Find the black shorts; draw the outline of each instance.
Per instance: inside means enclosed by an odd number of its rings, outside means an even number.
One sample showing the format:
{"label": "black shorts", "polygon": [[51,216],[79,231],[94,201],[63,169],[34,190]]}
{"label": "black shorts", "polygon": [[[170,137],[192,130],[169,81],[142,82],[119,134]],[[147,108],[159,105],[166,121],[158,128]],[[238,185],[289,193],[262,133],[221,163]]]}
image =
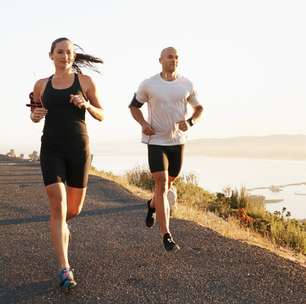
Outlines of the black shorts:
{"label": "black shorts", "polygon": [[42,138],[42,142],[40,154],[40,162],[45,186],[60,182],[64,183],[71,187],[79,188],[83,188],[87,187],[88,179],[88,175],[91,163],[91,156],[89,146],[88,136],[81,136],[83,137],[59,139]]}
{"label": "black shorts", "polygon": [[168,171],[169,176],[176,177],[178,176],[181,170],[182,166],[184,145],[163,146],[159,145],[148,145],[148,158],[150,170],[151,173],[162,171]]}

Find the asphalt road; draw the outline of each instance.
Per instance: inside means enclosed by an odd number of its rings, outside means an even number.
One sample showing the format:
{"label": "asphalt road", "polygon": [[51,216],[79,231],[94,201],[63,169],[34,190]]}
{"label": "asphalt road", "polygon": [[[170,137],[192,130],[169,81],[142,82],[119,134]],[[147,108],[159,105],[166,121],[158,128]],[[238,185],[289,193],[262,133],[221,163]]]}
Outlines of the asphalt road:
{"label": "asphalt road", "polygon": [[172,219],[171,226],[174,236],[182,249],[176,253],[169,253],[164,251],[157,227],[148,230],[144,225],[145,209],[145,201],[141,200],[118,185],[102,178],[91,176],[85,206],[80,216],[71,221],[72,230],[72,238],[70,246],[70,262],[75,271],[78,287],[67,294],[58,288],[56,278],[57,266],[50,238],[48,205],[42,182],[39,165],[30,163],[0,160],[0,303],[29,303],[33,304],[52,303],[205,303],[287,304],[306,304],[306,268],[278,256],[263,249],[224,237],[213,231],[191,222]]}

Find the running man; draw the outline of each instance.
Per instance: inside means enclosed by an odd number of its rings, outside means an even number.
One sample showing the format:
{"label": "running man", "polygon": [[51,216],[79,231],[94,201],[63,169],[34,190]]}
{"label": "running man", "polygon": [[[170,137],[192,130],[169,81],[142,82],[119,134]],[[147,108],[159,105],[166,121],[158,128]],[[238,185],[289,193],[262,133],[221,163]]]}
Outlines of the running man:
{"label": "running man", "polygon": [[[169,226],[170,220],[170,208],[167,196],[168,191],[178,176],[181,170],[183,158],[184,145],[186,141],[186,131],[197,122],[203,111],[203,107],[199,102],[192,82],[186,78],[177,73],[178,59],[177,50],[172,47],[168,47],[162,50],[159,60],[162,67],[162,71],[141,83],[129,106],[132,116],[142,126],[142,142],[147,144],[148,148],[148,159],[149,165],[155,184],[153,198],[147,202],[147,214],[145,222],[147,227],[152,227],[155,222],[155,212],[159,222],[161,234],[165,250],[169,251],[179,249],[179,247],[174,241],[171,234]],[[148,120],[146,121],[140,108],[147,101],[148,109]],[[187,104],[190,104],[193,110],[191,117],[187,118]]]}

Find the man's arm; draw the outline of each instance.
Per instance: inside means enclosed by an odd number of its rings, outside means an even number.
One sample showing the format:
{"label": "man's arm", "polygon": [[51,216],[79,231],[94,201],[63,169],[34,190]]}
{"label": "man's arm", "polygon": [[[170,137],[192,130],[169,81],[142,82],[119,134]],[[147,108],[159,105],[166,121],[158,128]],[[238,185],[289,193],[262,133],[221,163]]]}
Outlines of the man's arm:
{"label": "man's arm", "polygon": [[203,106],[202,105],[198,105],[194,107],[193,108],[193,113],[191,117],[187,120],[188,123],[191,127],[194,124],[201,118],[203,110]]}
{"label": "man's arm", "polygon": [[153,129],[149,123],[145,120],[142,112],[140,108],[143,104],[138,101],[137,102],[136,95],[135,93],[134,96],[129,106],[132,117],[140,124],[142,128],[142,132],[146,135],[151,135],[155,134],[154,130]]}
{"label": "man's arm", "polygon": [[185,132],[186,131],[198,121],[201,117],[203,110],[203,106],[198,104],[199,105],[193,106],[193,111],[192,116],[188,119],[183,121],[179,121],[178,123],[178,127],[180,130]]}

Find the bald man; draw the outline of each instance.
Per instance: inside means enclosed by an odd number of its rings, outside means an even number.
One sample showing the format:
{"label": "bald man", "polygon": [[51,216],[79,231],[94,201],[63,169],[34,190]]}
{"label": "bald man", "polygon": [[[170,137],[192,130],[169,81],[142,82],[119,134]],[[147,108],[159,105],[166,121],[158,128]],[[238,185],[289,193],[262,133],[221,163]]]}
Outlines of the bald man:
{"label": "bald man", "polygon": [[[161,72],[142,82],[129,106],[132,116],[140,125],[142,129],[142,142],[148,145],[148,158],[150,170],[155,183],[153,198],[147,202],[147,213],[145,221],[147,227],[152,227],[155,222],[155,213],[157,216],[164,247],[166,251],[174,251],[180,248],[174,241],[169,227],[170,221],[170,208],[167,196],[168,192],[181,170],[182,166],[184,146],[188,129],[198,121],[204,109],[197,99],[197,95],[192,82],[186,78],[177,73],[178,59],[178,54],[176,49],[172,47],[168,47],[162,50],[159,60],[162,68]],[[147,102],[148,112],[148,118],[146,121],[140,108]],[[188,103],[192,109],[192,115],[187,118],[187,107]]]}

